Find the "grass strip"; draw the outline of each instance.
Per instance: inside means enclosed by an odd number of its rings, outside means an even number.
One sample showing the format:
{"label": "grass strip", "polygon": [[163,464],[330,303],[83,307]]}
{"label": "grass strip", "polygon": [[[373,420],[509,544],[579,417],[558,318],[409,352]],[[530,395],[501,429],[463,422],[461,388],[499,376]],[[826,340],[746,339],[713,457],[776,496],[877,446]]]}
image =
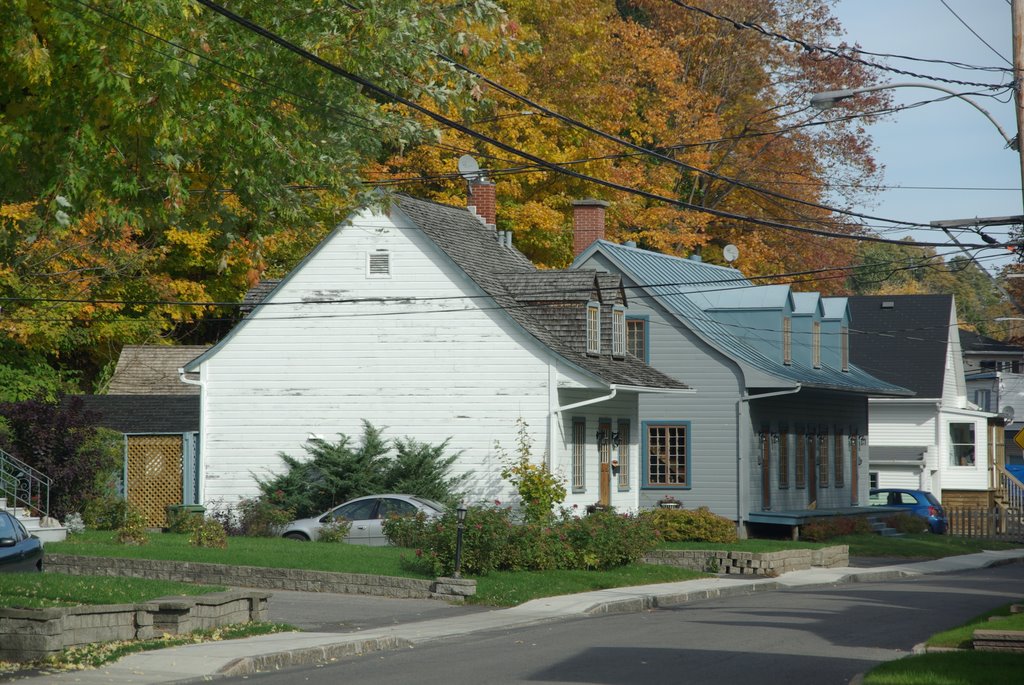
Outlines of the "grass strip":
{"label": "grass strip", "polygon": [[133,558],[279,568],[424,578],[428,576],[403,567],[400,562],[402,554],[411,554],[410,550],[393,547],[376,547],[324,542],[299,542],[282,538],[229,537],[227,548],[221,549],[191,546],[185,534],[161,533],[151,534],[146,545],[124,545],[114,542],[114,533],[107,531],[87,531],[70,537],[64,542],[46,544],[47,553],[119,558]]}
{"label": "grass strip", "polygon": [[918,655],[883,663],[864,676],[863,685],[1004,685],[1021,682],[1021,675],[1024,671],[1024,655],[1011,653],[963,651]]}
{"label": "grass strip", "polygon": [[963,538],[947,535],[936,535],[928,533],[906,535],[902,537],[887,537],[873,534],[865,535],[842,536],[832,540],[830,544],[848,544],[850,556],[869,556],[923,558],[931,559],[982,552],[988,550],[994,551],[1020,548],[1021,544],[1017,543],[983,539]]}
{"label": "grass strip", "polygon": [[50,573],[11,573],[3,575],[3,583],[0,587],[0,607],[32,609],[84,605],[117,604],[134,604],[165,596],[198,595],[224,591],[226,587],[198,585],[189,583],[132,578],[69,575]]}
{"label": "grass strip", "polygon": [[[1014,630],[1024,630],[1024,614],[1010,614],[1012,602],[979,615],[973,618],[961,626],[935,634],[927,640],[926,645],[930,647],[942,647],[968,649],[972,647],[973,632],[977,629]],[[997,620],[989,620],[993,618]]]}

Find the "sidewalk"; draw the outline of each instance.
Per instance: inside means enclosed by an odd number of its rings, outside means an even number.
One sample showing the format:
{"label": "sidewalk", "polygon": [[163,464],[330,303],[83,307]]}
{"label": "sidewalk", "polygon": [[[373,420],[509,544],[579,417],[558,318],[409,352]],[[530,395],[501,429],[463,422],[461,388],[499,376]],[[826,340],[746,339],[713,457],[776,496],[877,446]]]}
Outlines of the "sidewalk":
{"label": "sidewalk", "polygon": [[[338,658],[388,649],[414,646],[437,640],[485,631],[510,629],[575,617],[632,612],[712,598],[785,588],[828,586],[844,583],[878,581],[983,568],[1007,563],[1024,562],[1024,549],[999,552],[985,552],[924,562],[865,568],[819,568],[789,573],[775,579],[765,580],[724,577],[614,589],[539,599],[508,609],[487,610],[425,603],[400,605],[404,611],[396,619],[388,602],[407,602],[416,600],[387,600],[362,598],[348,603],[354,614],[335,626],[351,632],[312,632],[276,634],[236,640],[205,643],[139,653],[94,670],[65,672],[18,680],[29,685],[45,685],[50,683],[101,684],[165,684],[199,682],[222,676],[237,676],[296,665],[320,663]],[[272,609],[272,620],[287,620]],[[292,608],[304,612],[302,604]]]}

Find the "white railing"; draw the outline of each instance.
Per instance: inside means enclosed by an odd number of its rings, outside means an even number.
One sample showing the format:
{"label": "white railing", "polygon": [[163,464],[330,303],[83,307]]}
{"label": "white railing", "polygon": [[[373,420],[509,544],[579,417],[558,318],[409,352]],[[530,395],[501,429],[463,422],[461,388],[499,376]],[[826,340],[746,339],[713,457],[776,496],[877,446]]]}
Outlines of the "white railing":
{"label": "white railing", "polygon": [[39,471],[0,449],[0,498],[5,499],[8,507],[26,509],[34,515],[48,516],[51,480]]}
{"label": "white railing", "polygon": [[998,489],[999,493],[1004,501],[1005,506],[1018,512],[1024,512],[1024,484],[1012,474],[1002,467],[998,467],[998,472],[999,482]]}

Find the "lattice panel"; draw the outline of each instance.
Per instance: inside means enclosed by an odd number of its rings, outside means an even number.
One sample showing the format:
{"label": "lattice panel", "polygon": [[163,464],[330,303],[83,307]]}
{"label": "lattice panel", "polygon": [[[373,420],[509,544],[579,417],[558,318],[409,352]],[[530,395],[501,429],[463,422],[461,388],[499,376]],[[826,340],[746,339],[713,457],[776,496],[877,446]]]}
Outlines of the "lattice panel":
{"label": "lattice panel", "polygon": [[142,512],[149,526],[164,526],[166,522],[166,506],[174,504],[181,504],[182,500],[182,437],[177,435],[161,435],[157,436],[129,436],[128,441],[128,468],[126,488],[128,501]]}

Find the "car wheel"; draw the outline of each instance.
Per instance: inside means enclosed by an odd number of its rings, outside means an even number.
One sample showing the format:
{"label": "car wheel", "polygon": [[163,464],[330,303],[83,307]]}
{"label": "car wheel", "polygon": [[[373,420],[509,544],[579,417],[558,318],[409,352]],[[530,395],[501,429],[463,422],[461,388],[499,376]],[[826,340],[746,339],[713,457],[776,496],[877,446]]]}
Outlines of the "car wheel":
{"label": "car wheel", "polygon": [[305,534],[298,532],[288,532],[283,537],[287,539],[297,541],[304,542],[308,542],[309,538]]}

